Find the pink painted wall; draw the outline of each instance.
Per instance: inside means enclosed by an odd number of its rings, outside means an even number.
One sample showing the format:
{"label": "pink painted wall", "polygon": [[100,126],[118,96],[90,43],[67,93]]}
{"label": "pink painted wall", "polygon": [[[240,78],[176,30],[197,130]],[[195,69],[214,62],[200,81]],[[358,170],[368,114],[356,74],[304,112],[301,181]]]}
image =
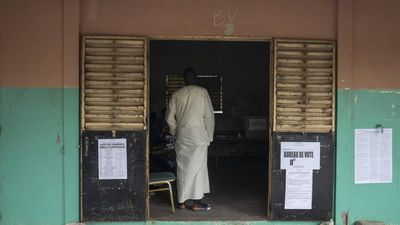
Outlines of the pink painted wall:
{"label": "pink painted wall", "polygon": [[361,89],[400,89],[400,65],[398,62],[400,58],[400,27],[397,22],[400,21],[400,1],[396,0],[339,0],[338,15],[338,88]]}
{"label": "pink painted wall", "polygon": [[239,0],[201,1],[189,1],[183,0],[169,1],[161,0],[147,1],[115,0],[111,1],[105,0],[42,0],[38,1],[16,0],[2,0],[0,4],[0,27],[2,31],[8,31],[0,33],[0,82],[2,87],[45,87],[78,86],[79,56],[79,29],[81,34],[139,35],[144,36],[168,36],[199,35],[222,36],[226,34],[235,36],[312,38],[335,39],[336,35],[336,0],[305,0],[301,2],[288,0],[260,0],[248,2]]}
{"label": "pink painted wall", "polygon": [[[336,0],[304,0],[300,1],[286,0],[254,0],[250,1],[236,0],[217,0],[197,1],[177,0],[173,1],[157,0],[147,1],[115,0],[111,1],[103,0],[90,0],[82,2],[82,14],[81,33],[86,34],[112,34],[152,36],[156,35],[171,36],[197,35],[206,36],[221,36],[228,34],[235,36],[253,36],[276,37],[309,38],[336,39]],[[233,26],[232,30],[226,29],[230,22]]]}
{"label": "pink painted wall", "polygon": [[62,86],[63,80],[63,0],[43,0],[37,1],[15,0],[0,0],[0,85],[3,87],[17,87]]}
{"label": "pink painted wall", "polygon": [[252,1],[232,0],[213,0],[197,1],[177,0],[173,1],[157,0],[148,1],[138,0],[44,0],[37,1],[17,0],[1,0],[0,6],[0,87],[79,87],[79,35],[94,34],[113,35],[163,36],[172,38],[179,36],[224,36],[297,38],[338,40],[338,87],[363,89],[380,88],[400,88],[400,65],[397,61],[400,57],[400,27],[396,24],[400,19],[400,1],[394,0],[256,0]]}
{"label": "pink painted wall", "polygon": [[338,0],[338,24],[337,31],[338,29],[337,42],[337,84],[338,88],[352,88],[353,68],[353,6],[353,1],[345,0]]}
{"label": "pink painted wall", "polygon": [[353,11],[353,47],[354,51],[353,60],[353,77],[352,88],[357,89],[400,89],[400,23],[400,1],[396,0],[354,0]]}

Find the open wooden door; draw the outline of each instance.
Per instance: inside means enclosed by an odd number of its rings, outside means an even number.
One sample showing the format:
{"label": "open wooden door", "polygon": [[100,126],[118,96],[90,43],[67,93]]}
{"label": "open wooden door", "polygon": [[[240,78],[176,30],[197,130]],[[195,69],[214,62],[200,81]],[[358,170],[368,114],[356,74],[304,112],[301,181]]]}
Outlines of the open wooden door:
{"label": "open wooden door", "polygon": [[147,39],[139,37],[86,36],[81,39],[81,105],[80,109],[81,115],[81,165],[80,190],[81,196],[80,215],[81,221],[145,221],[146,209],[147,183],[146,166],[148,93],[147,54]]}
{"label": "open wooden door", "polygon": [[276,39],[274,43],[274,63],[272,91],[273,111],[271,139],[272,143],[270,154],[270,170],[269,207],[268,214],[270,219],[277,220],[327,220],[333,217],[333,203],[335,140],[335,72],[335,43],[331,41],[288,40]]}

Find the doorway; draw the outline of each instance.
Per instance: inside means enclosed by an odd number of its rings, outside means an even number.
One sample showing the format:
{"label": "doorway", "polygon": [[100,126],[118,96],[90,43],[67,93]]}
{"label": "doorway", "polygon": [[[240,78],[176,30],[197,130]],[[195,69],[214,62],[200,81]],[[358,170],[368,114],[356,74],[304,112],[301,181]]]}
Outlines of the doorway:
{"label": "doorway", "polygon": [[[81,221],[142,221],[147,219],[146,213],[148,189],[147,159],[148,147],[152,156],[156,147],[147,145],[150,127],[148,123],[149,95],[156,118],[165,119],[156,112],[164,107],[173,88],[179,88],[180,82],[177,77],[186,66],[194,66],[202,77],[202,84],[213,90],[215,115],[217,124],[214,140],[209,149],[209,164],[211,180],[211,194],[205,199],[213,205],[213,210],[206,215],[183,210],[176,214],[152,214],[152,219],[163,220],[263,220],[267,211],[269,220],[326,220],[333,217],[333,188],[335,145],[335,123],[336,45],[334,41],[277,39],[272,42],[268,40],[245,40],[221,38],[186,41],[153,40],[150,45],[147,37],[97,36],[84,36],[82,40],[81,71],[81,150],[80,154],[81,166]],[[303,195],[293,195],[292,201],[286,201],[287,170],[280,167],[282,142],[318,142],[320,146],[320,168],[312,171],[312,180],[307,178],[306,184],[313,184],[313,189],[307,188],[307,205],[297,205],[303,201]],[[115,166],[99,166],[98,154],[100,150],[99,139],[117,139],[128,140],[122,150],[128,154],[126,166],[120,171],[126,171],[126,179],[100,179],[99,168],[116,176]],[[149,93],[148,51],[149,45],[160,52],[158,58],[152,53],[151,93]],[[150,169],[154,169],[154,165],[168,165],[173,172],[173,156],[161,158],[161,164],[152,159]],[[155,212],[165,213],[166,204],[156,200],[163,196],[152,196],[152,207],[160,207]],[[111,157],[110,164],[124,163],[118,157]],[[267,49],[273,44],[273,54]],[[256,187],[262,191],[244,189]],[[267,68],[273,68],[270,77]],[[161,155],[165,153],[165,149],[161,147]],[[260,178],[251,180],[251,175]],[[296,186],[289,191],[297,191]],[[268,211],[264,206],[268,201]],[[258,43],[264,46],[253,47]],[[265,171],[268,166],[269,177]]]}
{"label": "doorway", "polygon": [[212,210],[205,212],[194,212],[187,210],[179,210],[174,214],[170,213],[168,194],[158,193],[150,197],[150,219],[171,221],[186,220],[264,220],[266,216],[268,197],[268,151],[269,147],[268,130],[269,113],[270,41],[236,41],[150,40],[150,127],[150,172],[155,172],[169,170],[174,172],[174,154],[173,147],[168,146],[168,130],[162,122],[169,97],[182,84],[179,79],[184,69],[189,66],[194,67],[201,79],[200,85],[207,89],[213,102],[215,121],[215,134],[213,143],[209,147],[208,167],[209,171],[211,193],[205,196],[204,201],[212,205]]}

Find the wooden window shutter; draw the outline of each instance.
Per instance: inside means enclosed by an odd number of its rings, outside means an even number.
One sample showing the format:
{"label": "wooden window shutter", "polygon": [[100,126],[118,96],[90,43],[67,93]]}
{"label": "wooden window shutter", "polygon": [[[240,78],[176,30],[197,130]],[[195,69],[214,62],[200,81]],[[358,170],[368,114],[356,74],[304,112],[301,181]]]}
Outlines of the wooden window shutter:
{"label": "wooden window shutter", "polygon": [[96,36],[86,36],[82,38],[81,55],[81,130],[104,131],[112,130],[121,131],[138,131],[146,129],[147,92],[147,38]]}
{"label": "wooden window shutter", "polygon": [[335,129],[335,70],[336,66],[335,57],[335,43],[331,41],[318,41],[278,39],[274,41],[274,71],[273,75],[274,79],[274,105],[273,130],[277,132],[322,132],[320,133],[333,132]]}
{"label": "wooden window shutter", "polygon": [[[214,112],[222,113],[222,104],[223,106],[222,97],[223,93],[222,92],[222,77],[219,75],[199,75],[197,78],[198,85],[206,89],[207,89],[213,106]],[[173,93],[179,89],[184,86],[184,81],[182,76],[176,75],[167,75],[166,80],[166,100],[167,104]]]}

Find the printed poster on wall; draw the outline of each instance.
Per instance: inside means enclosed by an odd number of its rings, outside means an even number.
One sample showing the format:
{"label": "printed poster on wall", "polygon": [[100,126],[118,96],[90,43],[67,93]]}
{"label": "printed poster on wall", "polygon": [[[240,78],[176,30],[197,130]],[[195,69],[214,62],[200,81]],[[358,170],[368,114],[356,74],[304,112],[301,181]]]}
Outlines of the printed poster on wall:
{"label": "printed poster on wall", "polygon": [[295,169],[320,170],[320,142],[281,142],[281,152],[280,169]]}
{"label": "printed poster on wall", "polygon": [[355,184],[376,183],[392,183],[392,129],[355,129]]}
{"label": "printed poster on wall", "polygon": [[285,200],[284,209],[312,209],[312,196],[313,186],[312,188],[313,180],[313,170],[286,170],[285,194]]}
{"label": "printed poster on wall", "polygon": [[286,170],[285,183],[285,198],[284,209],[312,209],[313,178],[313,170],[320,170],[320,142],[281,142],[280,169]]}
{"label": "printed poster on wall", "polygon": [[98,162],[99,178],[100,180],[123,179],[127,179],[127,150],[126,139],[98,139]]}

